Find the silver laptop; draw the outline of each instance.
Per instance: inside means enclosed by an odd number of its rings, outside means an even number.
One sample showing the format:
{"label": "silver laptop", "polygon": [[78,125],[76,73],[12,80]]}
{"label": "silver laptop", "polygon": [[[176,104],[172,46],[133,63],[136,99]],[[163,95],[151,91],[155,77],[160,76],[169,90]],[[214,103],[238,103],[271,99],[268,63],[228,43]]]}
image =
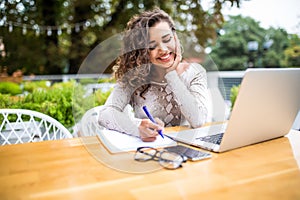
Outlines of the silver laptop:
{"label": "silver laptop", "polygon": [[228,122],[211,126],[171,133],[167,135],[175,140],[188,144],[216,152],[222,152],[276,138],[286,135],[290,131],[297,114],[300,109],[300,68],[283,68],[279,69],[248,69],[244,75],[236,101]]}

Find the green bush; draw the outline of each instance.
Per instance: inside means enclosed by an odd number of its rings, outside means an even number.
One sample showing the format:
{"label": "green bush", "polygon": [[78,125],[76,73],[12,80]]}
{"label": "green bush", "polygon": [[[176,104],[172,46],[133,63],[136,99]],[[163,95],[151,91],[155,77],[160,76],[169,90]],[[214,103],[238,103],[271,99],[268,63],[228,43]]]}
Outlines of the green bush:
{"label": "green bush", "polygon": [[79,83],[80,81],[80,84],[84,85],[88,84],[92,84],[96,82],[94,79],[88,78],[84,78],[86,79],[80,79]]}
{"label": "green bush", "polygon": [[106,78],[100,78],[96,80],[96,79],[89,78],[81,79],[80,78],[80,82],[79,80],[80,84],[85,85],[89,84],[102,83],[115,83],[115,79],[113,77],[110,77]]}
{"label": "green bush", "polygon": [[0,82],[0,93],[4,94],[8,94],[15,95],[22,94],[22,89],[21,89],[19,84],[11,82]]}
{"label": "green bush", "polygon": [[6,108],[11,107],[11,106],[12,100],[11,102],[10,95],[8,94],[1,94],[0,92],[0,109],[2,108]]}
{"label": "green bush", "polygon": [[[20,108],[20,104],[19,101],[21,97],[16,97],[12,96],[9,94],[1,94],[0,92],[0,109],[9,108]],[[9,115],[9,120],[16,121],[17,117],[18,116],[13,115]],[[0,117],[0,124],[3,120],[4,118],[1,114]]]}
{"label": "green bush", "polygon": [[56,119],[68,128],[74,125],[74,120],[72,116],[72,92],[73,92],[72,88],[64,87],[59,88],[52,88],[48,90],[35,90],[27,95],[21,100],[22,108],[26,109],[35,110],[41,112],[50,116]]}
{"label": "green bush", "polygon": [[49,82],[47,81],[25,81],[27,82],[23,82],[23,90],[29,92],[33,92],[34,90],[41,89],[48,89],[49,87],[47,83]]}
{"label": "green bush", "polygon": [[231,89],[230,97],[231,103],[231,107],[232,109],[236,100],[236,98],[238,94],[240,86],[240,85],[236,86],[233,86]]}
{"label": "green bush", "polygon": [[98,80],[98,83],[115,83],[116,82],[114,78],[112,77],[108,77],[110,78],[102,78]]}
{"label": "green bush", "polygon": [[34,87],[33,91],[21,97],[16,98],[8,94],[6,95],[0,93],[0,108],[17,108],[33,110],[43,113],[50,116],[54,118],[64,125],[65,127],[69,129],[75,125],[75,122],[78,122],[86,111],[93,107],[98,106],[104,104],[111,91],[103,92],[100,90],[98,90],[94,93],[90,95],[86,96],[86,92],[83,86],[73,81],[68,82],[54,83],[51,87],[41,90],[40,87]]}
{"label": "green bush", "polygon": [[95,101],[96,105],[94,106],[96,106],[103,105],[106,101],[112,90],[112,89],[109,90],[105,92],[102,92],[100,89],[96,91],[94,95],[95,99]]}

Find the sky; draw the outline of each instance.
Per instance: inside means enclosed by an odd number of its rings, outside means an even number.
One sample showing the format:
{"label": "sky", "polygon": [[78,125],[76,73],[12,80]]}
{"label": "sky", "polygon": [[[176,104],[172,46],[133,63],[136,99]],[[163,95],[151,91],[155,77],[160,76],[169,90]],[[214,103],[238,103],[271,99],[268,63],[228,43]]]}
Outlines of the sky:
{"label": "sky", "polygon": [[241,14],[243,16],[248,16],[254,19],[259,22],[261,27],[266,28],[272,27],[277,28],[282,28],[286,30],[290,34],[296,34],[300,35],[300,0],[246,0],[248,1],[242,0],[239,8],[233,7],[235,8],[230,8],[230,6],[226,6],[226,8],[222,10],[224,15],[224,16],[233,15],[237,15]]}

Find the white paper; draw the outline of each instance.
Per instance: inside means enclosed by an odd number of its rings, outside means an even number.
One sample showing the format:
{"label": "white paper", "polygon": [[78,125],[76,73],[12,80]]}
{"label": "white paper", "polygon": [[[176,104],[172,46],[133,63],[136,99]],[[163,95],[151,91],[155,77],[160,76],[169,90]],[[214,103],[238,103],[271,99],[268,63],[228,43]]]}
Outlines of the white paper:
{"label": "white paper", "polygon": [[108,148],[111,153],[125,152],[128,151],[134,151],[139,147],[144,147],[144,146],[156,148],[163,147],[172,146],[177,145],[177,142],[165,136],[163,139],[159,134],[157,137],[155,141],[153,142],[143,142],[140,138],[121,133],[116,131],[108,130],[101,130],[101,131],[97,133],[97,135],[105,146]]}

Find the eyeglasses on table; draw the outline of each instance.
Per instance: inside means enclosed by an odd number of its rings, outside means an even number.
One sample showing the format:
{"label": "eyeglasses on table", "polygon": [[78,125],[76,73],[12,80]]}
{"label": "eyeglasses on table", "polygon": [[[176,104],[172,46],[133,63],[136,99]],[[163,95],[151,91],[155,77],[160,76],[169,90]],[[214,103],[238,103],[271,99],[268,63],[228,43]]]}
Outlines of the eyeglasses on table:
{"label": "eyeglasses on table", "polygon": [[161,166],[167,169],[178,169],[176,168],[182,167],[182,163],[185,162],[186,162],[186,160],[182,155],[172,152],[165,150],[166,149],[160,150],[160,151],[152,147],[138,147],[133,158],[137,161],[144,162],[152,160],[157,161],[158,161]]}

